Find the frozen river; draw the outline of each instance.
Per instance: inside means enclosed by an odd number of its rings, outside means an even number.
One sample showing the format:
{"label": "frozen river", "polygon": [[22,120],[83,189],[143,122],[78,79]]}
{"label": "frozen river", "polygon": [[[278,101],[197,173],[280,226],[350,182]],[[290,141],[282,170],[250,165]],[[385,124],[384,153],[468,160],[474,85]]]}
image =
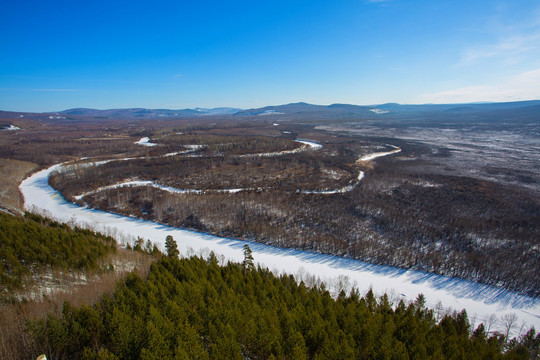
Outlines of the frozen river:
{"label": "frozen river", "polygon": [[[514,313],[518,318],[516,325],[521,326],[522,322],[526,322],[525,331],[531,326],[540,329],[540,299],[522,295],[502,289],[455,278],[385,266],[374,265],[361,261],[304,251],[278,248],[271,246],[248,242],[257,263],[279,273],[283,272],[306,277],[311,274],[326,282],[330,289],[335,289],[340,279],[341,285],[355,286],[362,294],[371,287],[376,294],[388,293],[392,298],[402,298],[409,301],[414,300],[419,293],[424,293],[428,306],[434,308],[440,301],[441,307],[457,310],[466,309],[470,320],[477,325],[495,315],[498,319],[492,328],[503,330],[503,318]],[[204,254],[212,251],[234,261],[241,261],[243,257],[242,248],[246,241],[226,238],[175,228],[151,222],[78,206],[65,200],[61,194],[48,185],[48,179],[51,172],[61,166],[57,165],[36,173],[22,182],[20,188],[25,200],[25,209],[65,222],[103,232],[116,237],[119,241],[139,238],[149,239],[163,250],[166,235],[172,235],[178,243],[181,254],[186,254],[191,252]]]}

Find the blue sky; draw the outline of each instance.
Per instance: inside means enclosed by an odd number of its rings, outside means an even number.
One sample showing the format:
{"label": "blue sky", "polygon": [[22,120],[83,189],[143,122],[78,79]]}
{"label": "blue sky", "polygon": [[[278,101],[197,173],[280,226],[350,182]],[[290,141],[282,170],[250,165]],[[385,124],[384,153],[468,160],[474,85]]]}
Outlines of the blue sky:
{"label": "blue sky", "polygon": [[0,5],[0,109],[22,111],[56,111],[74,107],[111,108],[137,107],[156,108],[175,108],[228,106],[246,108],[302,101],[320,104],[342,103],[373,104],[388,102],[413,103],[438,103],[540,99],[540,1],[383,0],[329,1],[137,1],[22,1],[3,1]]}

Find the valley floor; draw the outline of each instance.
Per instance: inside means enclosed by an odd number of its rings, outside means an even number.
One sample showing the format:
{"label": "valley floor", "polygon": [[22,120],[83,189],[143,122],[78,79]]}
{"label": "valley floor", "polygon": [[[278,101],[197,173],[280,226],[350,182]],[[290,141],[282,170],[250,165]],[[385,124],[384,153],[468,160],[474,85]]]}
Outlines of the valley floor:
{"label": "valley floor", "polygon": [[[514,314],[528,325],[540,328],[540,299],[517,294],[503,289],[454,278],[384,266],[377,266],[360,261],[297,250],[285,249],[249,242],[256,262],[278,273],[284,272],[299,275],[306,283],[316,283],[318,279],[333,287],[334,291],[354,287],[363,292],[371,288],[377,293],[389,293],[397,299],[402,298],[413,301],[420,292],[425,295],[429,306],[444,312],[447,308],[466,309],[472,322],[486,322],[501,330],[504,326],[504,321]],[[195,253],[207,254],[212,251],[226,259],[241,261],[244,241],[225,238],[174,228],[151,222],[82,207],[68,202],[48,184],[48,176],[59,166],[54,166],[37,173],[24,181],[20,187],[25,199],[25,206],[27,210],[39,212],[56,219],[106,233],[126,242],[132,242],[138,237],[149,239],[163,248],[165,237],[170,234],[177,240],[181,253],[187,255]]]}

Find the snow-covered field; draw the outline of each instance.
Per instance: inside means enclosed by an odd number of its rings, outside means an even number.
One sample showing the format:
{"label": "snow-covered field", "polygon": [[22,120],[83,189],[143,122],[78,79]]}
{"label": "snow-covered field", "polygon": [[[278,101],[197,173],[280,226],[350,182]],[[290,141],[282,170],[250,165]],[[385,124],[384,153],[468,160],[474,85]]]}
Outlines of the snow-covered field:
{"label": "snow-covered field", "polygon": [[[364,293],[371,287],[377,294],[388,293],[396,298],[414,300],[419,293],[424,293],[428,306],[450,308],[457,310],[466,309],[470,319],[478,325],[481,320],[492,324],[495,315],[498,320],[491,328],[503,331],[504,325],[503,318],[512,314],[518,315],[517,328],[525,322],[524,330],[532,325],[540,329],[540,299],[521,295],[499,288],[482,285],[469,281],[426,273],[370,264],[361,261],[297,250],[285,249],[248,242],[257,263],[275,271],[301,275],[305,278],[310,274],[318,277],[334,289],[338,283],[342,286],[354,286]],[[163,249],[165,237],[171,234],[179,245],[182,255],[192,252],[205,254],[211,251],[235,261],[241,261],[244,241],[214,236],[170,227],[147,221],[81,207],[66,201],[61,194],[48,185],[48,177],[52,171],[59,169],[60,165],[56,165],[32,175],[21,183],[20,189],[25,199],[25,208],[65,222],[103,232],[116,237],[119,241],[133,240],[139,237],[149,239]]]}
{"label": "snow-covered field", "polygon": [[[315,129],[344,134],[392,138],[424,144],[431,148],[432,154],[417,155],[420,159],[429,161],[424,162],[424,170],[439,174],[465,176],[527,187],[537,192],[540,191],[540,166],[540,145],[539,126],[534,123],[528,126],[515,126],[498,130],[490,128],[486,129],[484,125],[472,124],[454,128],[441,124],[441,127],[432,128],[428,127],[392,127],[391,124],[374,122],[370,123],[355,122],[350,124],[319,126]],[[445,151],[446,156],[438,156]]]}

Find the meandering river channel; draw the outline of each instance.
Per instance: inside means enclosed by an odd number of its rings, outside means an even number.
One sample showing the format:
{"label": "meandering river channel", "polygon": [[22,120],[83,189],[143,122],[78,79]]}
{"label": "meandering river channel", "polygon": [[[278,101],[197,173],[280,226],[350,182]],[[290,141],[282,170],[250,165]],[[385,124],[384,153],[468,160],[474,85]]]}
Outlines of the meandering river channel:
{"label": "meandering river channel", "polygon": [[[492,322],[488,320],[494,313],[499,320],[491,327],[503,331],[502,317],[514,313],[518,316],[520,326],[522,321],[526,322],[525,331],[532,325],[540,330],[540,299],[522,295],[500,288],[480,284],[470,281],[428,273],[370,264],[362,261],[298,250],[280,248],[256,243],[248,242],[257,263],[278,273],[283,272],[305,277],[311,274],[326,282],[330,289],[335,289],[338,283],[345,287],[355,286],[362,294],[370,288],[377,294],[387,293],[395,299],[402,298],[412,302],[421,292],[425,295],[428,307],[459,310],[466,309],[473,325],[483,321]],[[219,256],[235,261],[242,261],[242,248],[246,241],[220,237],[167,226],[152,222],[79,206],[65,200],[63,196],[48,184],[48,178],[53,171],[60,169],[63,165],[59,164],[33,174],[21,183],[20,188],[25,200],[25,209],[68,223],[102,232],[116,237],[120,241],[133,240],[138,237],[151,240],[163,249],[166,235],[172,235],[178,243],[181,254],[199,253],[204,254],[213,251]],[[397,153],[396,149],[387,154]],[[374,158],[384,153],[378,153]]]}

